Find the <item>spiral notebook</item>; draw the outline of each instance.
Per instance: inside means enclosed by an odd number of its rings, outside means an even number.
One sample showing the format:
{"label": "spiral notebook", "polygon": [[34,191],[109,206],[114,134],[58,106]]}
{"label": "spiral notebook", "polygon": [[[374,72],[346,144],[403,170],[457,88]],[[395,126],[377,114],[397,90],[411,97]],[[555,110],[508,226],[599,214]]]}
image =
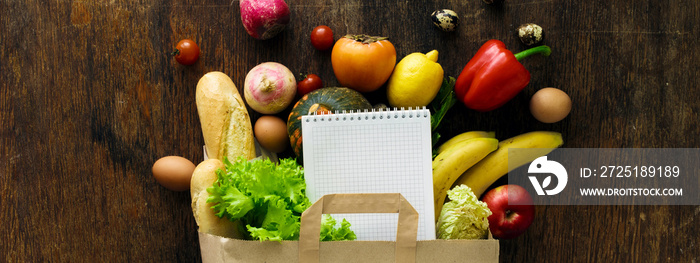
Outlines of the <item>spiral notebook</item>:
{"label": "spiral notebook", "polygon": [[[325,194],[347,193],[401,193],[419,213],[418,240],[435,240],[434,206],[433,199],[430,111],[424,108],[380,111],[347,112],[319,115],[302,116],[303,158],[308,196],[312,204]],[[397,225],[398,214],[345,214],[332,216],[338,221],[342,218],[348,219],[359,240],[378,240],[395,241]]]}

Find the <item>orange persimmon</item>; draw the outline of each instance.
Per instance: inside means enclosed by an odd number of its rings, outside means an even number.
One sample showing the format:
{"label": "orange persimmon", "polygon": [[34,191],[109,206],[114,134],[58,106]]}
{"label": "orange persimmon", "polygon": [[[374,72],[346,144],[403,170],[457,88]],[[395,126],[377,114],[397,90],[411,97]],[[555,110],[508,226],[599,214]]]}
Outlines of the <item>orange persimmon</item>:
{"label": "orange persimmon", "polygon": [[362,92],[370,92],[378,89],[388,80],[396,64],[396,50],[392,43],[384,37],[376,37],[364,35],[346,35],[338,40],[335,44],[332,50],[331,59],[333,70],[340,85]]}

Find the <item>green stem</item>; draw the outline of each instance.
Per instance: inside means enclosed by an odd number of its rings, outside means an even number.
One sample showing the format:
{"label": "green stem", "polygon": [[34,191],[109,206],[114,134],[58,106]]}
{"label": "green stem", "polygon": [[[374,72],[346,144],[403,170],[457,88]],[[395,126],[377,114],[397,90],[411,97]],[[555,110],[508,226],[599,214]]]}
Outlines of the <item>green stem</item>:
{"label": "green stem", "polygon": [[540,46],[539,46],[522,51],[514,55],[517,60],[520,61],[524,58],[525,58],[531,55],[537,54],[541,54],[544,56],[548,56],[551,54],[551,50],[548,46],[544,45]]}

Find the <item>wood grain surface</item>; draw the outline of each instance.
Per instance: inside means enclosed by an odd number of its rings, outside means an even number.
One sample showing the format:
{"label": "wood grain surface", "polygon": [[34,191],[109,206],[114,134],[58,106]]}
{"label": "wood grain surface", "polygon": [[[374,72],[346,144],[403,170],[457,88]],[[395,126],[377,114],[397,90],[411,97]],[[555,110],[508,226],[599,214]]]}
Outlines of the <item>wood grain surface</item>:
{"label": "wood grain surface", "polygon": [[[522,63],[532,72],[532,81],[525,90],[498,111],[477,113],[457,104],[450,112],[441,133],[447,137],[469,130],[494,130],[500,140],[531,130],[561,131],[569,148],[621,147],[631,148],[700,147],[700,54],[699,47],[700,1],[687,0],[506,1],[502,6],[490,6],[478,1],[289,0],[293,20],[276,38],[262,42],[247,35],[241,23],[238,1],[142,1],[138,0],[84,1],[55,0],[47,1],[0,0],[0,241],[0,262],[194,262],[201,261],[195,223],[190,209],[188,192],[170,192],[156,183],[149,169],[160,156],[179,155],[196,162],[202,159],[202,137],[194,99],[196,82],[208,71],[223,71],[241,88],[245,73],[260,62],[278,61],[297,73],[317,73],[329,87],[337,85],[330,63],[330,53],[313,50],[308,37],[313,27],[324,23],[332,28],[338,37],[350,32],[391,37],[399,59],[410,53],[437,49],[446,75],[456,76],[483,42],[499,38],[513,51],[523,50],[514,30],[527,21],[541,25],[546,32],[545,43],[553,49],[551,57],[531,57]],[[538,206],[535,222],[524,236],[500,242],[502,262],[700,262],[700,206]],[[563,121],[555,124],[538,123],[527,109],[529,98],[538,89],[549,86],[561,88],[573,98],[573,113]],[[193,66],[180,66],[170,54],[179,39],[193,38],[203,50],[199,61]],[[440,8],[454,9],[462,18],[457,32],[443,33],[432,26],[429,13]],[[373,103],[382,102],[381,90],[368,96]]]}

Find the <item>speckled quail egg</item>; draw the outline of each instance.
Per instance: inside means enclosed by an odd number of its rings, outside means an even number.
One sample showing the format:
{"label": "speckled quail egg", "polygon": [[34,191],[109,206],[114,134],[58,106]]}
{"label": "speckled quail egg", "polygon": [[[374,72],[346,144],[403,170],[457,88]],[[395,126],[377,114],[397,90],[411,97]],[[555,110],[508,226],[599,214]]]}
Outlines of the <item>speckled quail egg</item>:
{"label": "speckled quail egg", "polygon": [[434,25],[440,29],[446,32],[451,32],[455,30],[459,24],[460,20],[458,14],[452,10],[448,9],[441,9],[434,11],[431,15],[431,19]]}
{"label": "speckled quail egg", "polygon": [[544,33],[543,29],[539,25],[531,23],[527,23],[519,26],[517,30],[519,38],[524,45],[530,46],[538,44],[542,41],[544,37]]}

